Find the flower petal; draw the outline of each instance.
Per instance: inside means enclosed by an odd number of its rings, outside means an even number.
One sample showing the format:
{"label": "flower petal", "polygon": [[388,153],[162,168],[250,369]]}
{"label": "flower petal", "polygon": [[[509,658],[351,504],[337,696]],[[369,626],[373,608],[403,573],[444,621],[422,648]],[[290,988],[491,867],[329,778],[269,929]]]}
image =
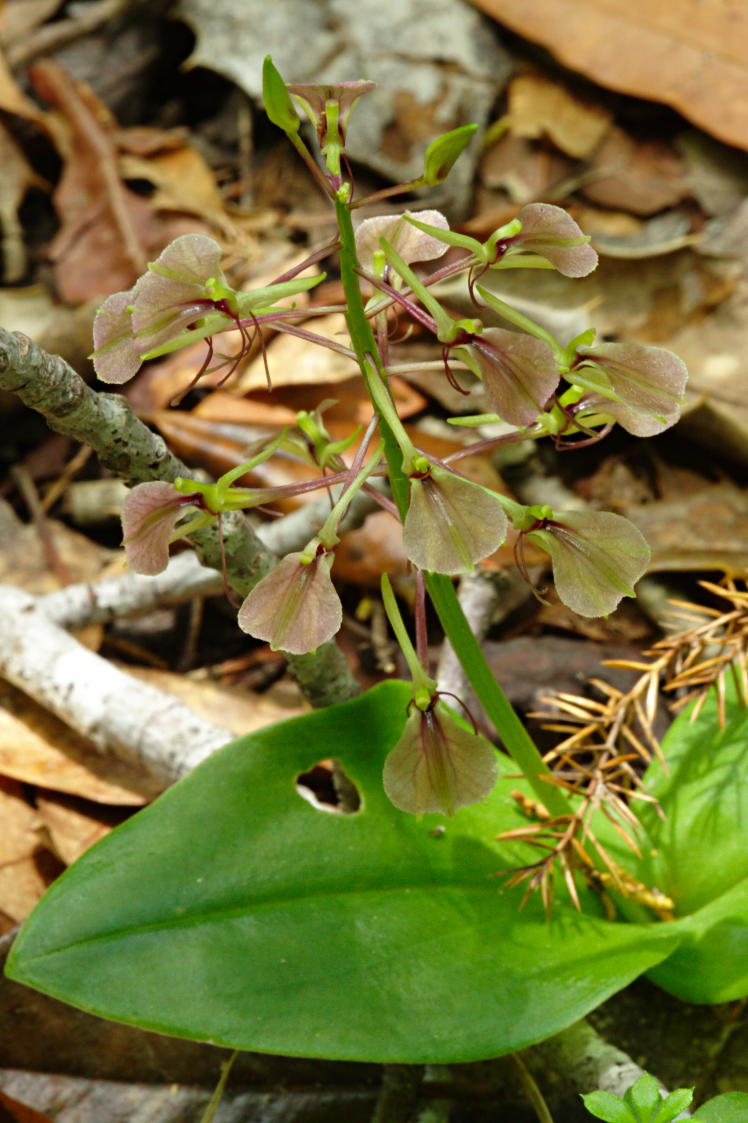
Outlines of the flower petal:
{"label": "flower petal", "polygon": [[153,481],[138,485],[129,492],[124,501],[122,515],[123,540],[129,565],[134,572],[147,575],[154,575],[163,571],[168,565],[170,539],[185,504],[185,496],[176,491],[172,485],[163,481]]}
{"label": "flower petal", "polygon": [[[437,259],[444,255],[449,247],[435,237],[420,230],[406,221],[403,215],[382,215],[363,220],[356,229],[355,238],[359,260],[363,268],[371,270],[374,251],[380,250],[380,240],[384,238],[407,264]],[[406,214],[422,223],[448,230],[449,226],[447,219],[437,210],[425,210]]]}
{"label": "flower petal", "polygon": [[133,290],[113,294],[106,299],[96,313],[93,328],[93,338],[95,349],[92,358],[97,377],[104,382],[112,384],[122,384],[134,376],[141,366],[141,346],[134,340],[131,316]]}
{"label": "flower petal", "polygon": [[[619,400],[597,403],[600,411],[610,415],[629,432],[640,437],[653,436],[672,426],[679,418],[688,374],[685,363],[671,351],[634,342],[601,343],[579,348],[577,353],[582,362],[577,369],[583,376],[590,365],[601,370]],[[573,381],[573,372],[569,376]]]}
{"label": "flower petal", "polygon": [[530,250],[546,258],[562,274],[571,277],[585,277],[597,267],[598,255],[589,243],[589,239],[570,215],[560,207],[544,203],[532,203],[521,208],[518,217],[522,224],[522,231],[511,241],[525,250]]}
{"label": "flower petal", "polygon": [[466,347],[476,361],[490,404],[497,414],[513,426],[524,427],[533,423],[559,384],[561,374],[549,344],[525,334],[498,328],[488,328]]}
{"label": "flower petal", "polygon": [[403,539],[407,558],[421,569],[447,574],[457,574],[471,571],[475,563],[493,553],[504,541],[507,531],[507,519],[500,502],[490,491],[446,469],[434,467],[426,479],[411,478],[410,503],[404,524]]}
{"label": "flower petal", "polygon": [[539,529],[529,531],[527,536],[550,555],[557,592],[562,602],[580,615],[590,617],[607,615],[616,608],[623,596],[635,596],[633,587],[646,571],[651,551],[641,532],[628,520],[621,516],[606,512],[573,511],[556,514]]}
{"label": "flower petal", "polygon": [[[188,324],[213,311],[205,283],[212,279],[226,283],[221,268],[221,248],[215,240],[204,235],[188,234],[176,238],[149,267],[147,272],[138,280],[133,291],[132,323],[135,334],[142,340],[141,349],[143,353],[151,350],[186,328]],[[233,323],[229,317],[225,317],[227,324]]]}
{"label": "flower petal", "polygon": [[342,624],[342,606],[329,574],[334,556],[331,551],[316,557],[308,565],[300,562],[301,554],[297,552],[288,555],[255,586],[241,606],[238,618],[239,626],[246,632],[269,643],[272,650],[280,650],[297,655],[313,651],[336,634]]}
{"label": "flower petal", "polygon": [[383,776],[384,789],[391,802],[400,810],[413,814],[439,812],[450,816],[459,808],[477,803],[488,795],[496,784],[497,772],[496,752],[486,739],[458,724],[446,708],[439,703],[431,710],[424,712],[414,707],[407,720],[401,737],[386,758]]}

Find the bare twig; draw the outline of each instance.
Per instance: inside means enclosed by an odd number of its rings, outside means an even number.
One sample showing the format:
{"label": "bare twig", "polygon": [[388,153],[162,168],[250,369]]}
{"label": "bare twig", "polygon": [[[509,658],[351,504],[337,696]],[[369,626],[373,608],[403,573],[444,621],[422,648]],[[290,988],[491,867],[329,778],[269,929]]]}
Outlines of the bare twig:
{"label": "bare twig", "polygon": [[0,585],[0,616],[4,622],[0,635],[0,674],[98,747],[136,765],[155,794],[191,770],[200,761],[234,737],[230,730],[202,720],[181,702],[143,682],[137,681],[73,639],[46,614],[35,598],[15,588]]}
{"label": "bare twig", "polygon": [[172,558],[167,569],[160,575],[149,577],[131,573],[92,582],[74,584],[39,598],[39,606],[53,623],[64,629],[75,631],[94,623],[106,623],[119,618],[141,614],[163,605],[181,603],[192,598],[219,594],[222,590],[222,577],[216,570],[203,567],[193,551],[187,551]]}

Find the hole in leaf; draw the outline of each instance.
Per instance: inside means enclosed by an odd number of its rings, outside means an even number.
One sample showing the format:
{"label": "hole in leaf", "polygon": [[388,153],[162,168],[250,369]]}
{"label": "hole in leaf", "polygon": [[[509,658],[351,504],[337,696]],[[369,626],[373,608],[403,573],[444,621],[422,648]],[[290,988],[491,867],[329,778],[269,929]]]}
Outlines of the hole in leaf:
{"label": "hole in leaf", "polygon": [[361,805],[361,798],[359,790],[338,762],[331,759],[326,759],[318,762],[307,771],[298,775],[296,779],[296,789],[299,795],[317,809],[322,811],[339,814],[352,814],[358,811]]}

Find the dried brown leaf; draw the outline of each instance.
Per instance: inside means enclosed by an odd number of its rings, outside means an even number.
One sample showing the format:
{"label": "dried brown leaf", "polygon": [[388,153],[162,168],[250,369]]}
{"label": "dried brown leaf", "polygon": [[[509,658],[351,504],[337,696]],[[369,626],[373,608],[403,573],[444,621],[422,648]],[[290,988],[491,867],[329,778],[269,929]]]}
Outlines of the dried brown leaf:
{"label": "dried brown leaf", "polygon": [[642,98],[664,102],[718,138],[737,147],[748,148],[748,9],[740,5],[726,5],[720,0],[704,0],[688,7],[687,18],[680,4],[654,4],[649,0],[533,0],[473,0],[475,4],[516,32],[548,48],[561,62],[604,86]]}
{"label": "dried brown leaf", "polygon": [[612,115],[600,104],[573,94],[564,86],[537,73],[531,72],[518,75],[510,82],[508,94],[507,122],[513,134],[521,138],[536,139],[546,134],[565,155],[577,158],[588,157],[602,141],[612,122]]}
{"label": "dried brown leaf", "polygon": [[0,775],[55,791],[70,793],[101,803],[138,806],[145,802],[144,786],[137,773],[116,759],[96,751],[86,739],[77,735],[20,691],[5,683],[0,683]]}

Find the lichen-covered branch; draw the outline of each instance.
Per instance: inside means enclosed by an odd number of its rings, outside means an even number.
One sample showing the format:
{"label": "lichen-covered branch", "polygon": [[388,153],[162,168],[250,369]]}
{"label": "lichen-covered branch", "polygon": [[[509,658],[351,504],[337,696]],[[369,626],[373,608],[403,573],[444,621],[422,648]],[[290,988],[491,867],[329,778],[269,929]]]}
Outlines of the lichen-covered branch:
{"label": "lichen-covered branch", "polygon": [[[62,358],[48,353],[22,334],[0,329],[0,389],[15,393],[23,403],[43,415],[51,429],[93,447],[102,465],[132,484],[152,480],[171,480],[190,474],[188,468],[170,452],[165,442],[136,417],[123,396],[94,392]],[[319,706],[352,698],[360,689],[341,651],[331,642],[309,656],[289,658],[289,666],[312,705]],[[222,519],[228,582],[243,598],[274,565],[277,557],[265,546],[241,512],[233,512]],[[195,533],[193,541],[202,564],[213,569],[221,569],[221,550],[217,530],[211,527]]]}

